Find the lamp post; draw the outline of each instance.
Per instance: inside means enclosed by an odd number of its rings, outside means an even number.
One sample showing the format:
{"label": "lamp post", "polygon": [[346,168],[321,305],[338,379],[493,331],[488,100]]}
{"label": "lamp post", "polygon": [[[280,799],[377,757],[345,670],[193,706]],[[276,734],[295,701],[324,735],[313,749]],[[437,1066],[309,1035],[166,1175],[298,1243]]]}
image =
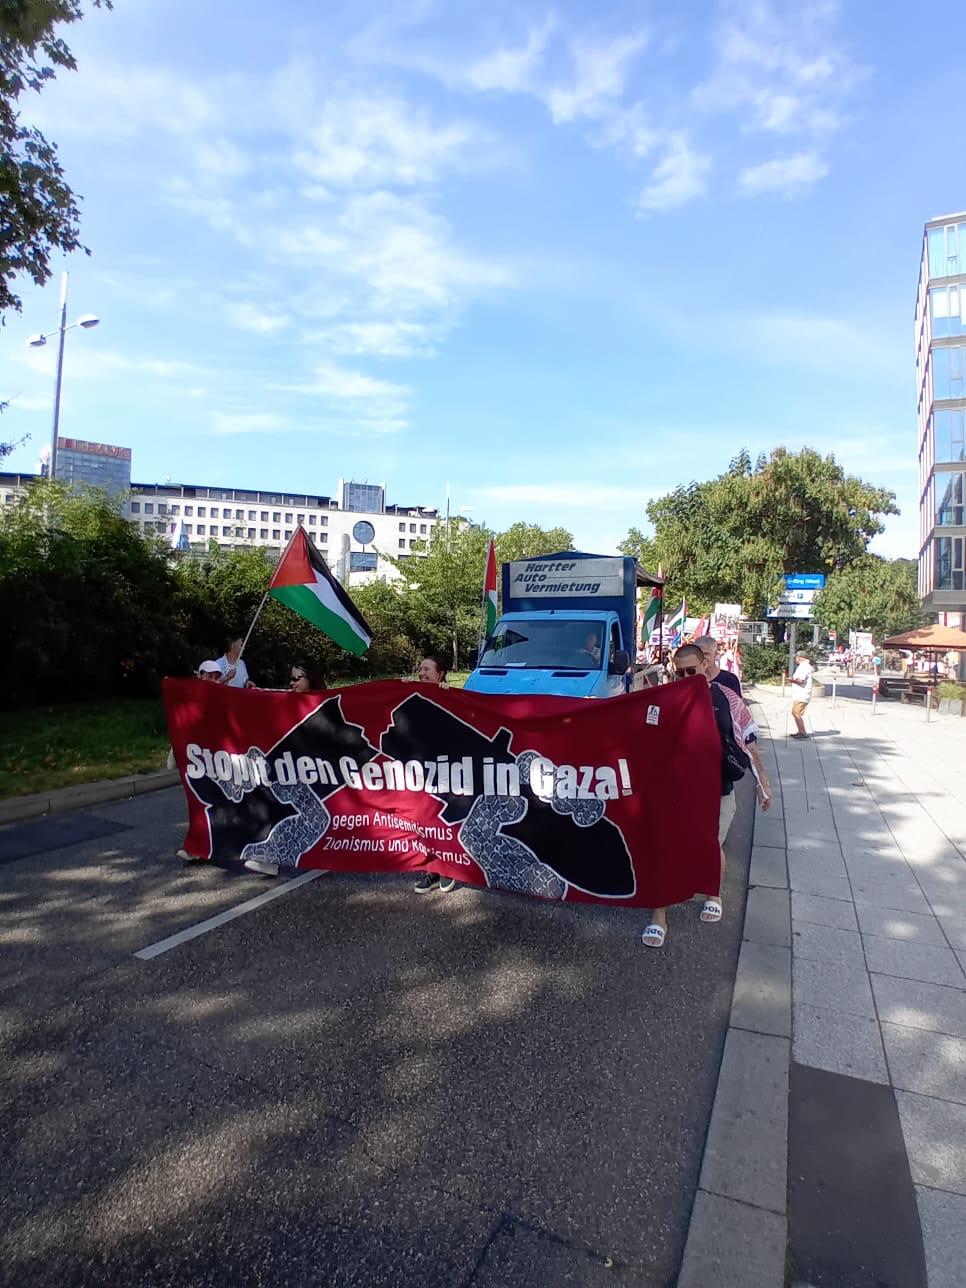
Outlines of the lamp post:
{"label": "lamp post", "polygon": [[58,338],[58,350],[50,456],[48,470],[48,478],[52,480],[56,477],[57,446],[59,433],[59,424],[65,338],[66,332],[77,326],[87,330],[98,325],[99,319],[91,314],[81,315],[73,324],[67,325],[68,272],[62,273],[60,305],[60,322],[57,330],[46,334],[39,334],[30,338],[28,342],[31,347],[44,347],[55,334]]}

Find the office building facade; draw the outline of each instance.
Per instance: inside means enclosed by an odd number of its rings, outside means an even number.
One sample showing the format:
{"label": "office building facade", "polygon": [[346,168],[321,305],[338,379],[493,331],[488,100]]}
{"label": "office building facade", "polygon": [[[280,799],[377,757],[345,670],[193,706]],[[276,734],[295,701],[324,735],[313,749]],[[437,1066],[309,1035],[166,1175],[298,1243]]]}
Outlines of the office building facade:
{"label": "office building facade", "polygon": [[111,496],[130,490],[132,453],[130,448],[62,437],[57,438],[56,479],[72,486],[88,486],[101,488]]}
{"label": "office building facade", "polygon": [[[363,499],[375,499],[382,505],[380,510],[344,509],[335,498],[319,495],[174,483],[131,483],[127,508],[128,518],[144,534],[154,534],[170,541],[173,530],[183,535],[182,546],[201,554],[213,542],[225,549],[260,547],[277,557],[300,525],[305,528],[334,570],[356,584],[378,579],[393,579],[399,575],[391,560],[418,557],[422,547],[429,545],[440,516],[435,508],[384,503],[385,485],[380,485],[381,497],[349,492],[356,505]],[[0,503],[11,503],[38,475],[0,473]],[[347,485],[340,482],[340,494],[345,498]]]}
{"label": "office building facade", "polygon": [[966,415],[966,212],[931,219],[925,226],[915,318],[920,507],[919,591],[925,610],[943,615],[941,619],[958,625],[966,608]]}

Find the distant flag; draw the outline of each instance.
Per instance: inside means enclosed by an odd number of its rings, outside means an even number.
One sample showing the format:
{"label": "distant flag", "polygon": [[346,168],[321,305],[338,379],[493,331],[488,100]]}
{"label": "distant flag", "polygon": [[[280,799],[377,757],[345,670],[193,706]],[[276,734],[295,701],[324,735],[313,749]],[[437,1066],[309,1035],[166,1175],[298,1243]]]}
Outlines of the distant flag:
{"label": "distant flag", "polygon": [[642,642],[648,639],[656,631],[663,604],[663,585],[658,585],[650,588],[650,592],[644,612],[639,637]]}
{"label": "distant flag", "polygon": [[495,629],[497,617],[497,567],[494,543],[492,538],[489,543],[486,557],[483,596],[483,616],[485,637],[491,637]]}
{"label": "distant flag", "polygon": [[347,593],[331,573],[325,560],[303,528],[299,527],[283,553],[272,577],[267,594],[307,620],[345,650],[357,656],[364,654],[372,642],[371,630]]}
{"label": "distant flag", "polygon": [[705,614],[698,622],[692,635],[696,639],[700,638],[708,634],[710,623],[709,617]]}
{"label": "distant flag", "polygon": [[682,599],[680,606],[670,619],[666,621],[664,628],[665,641],[668,647],[675,648],[679,646],[682,640],[686,616],[686,600]]}
{"label": "distant flag", "polygon": [[169,524],[168,539],[170,546],[173,550],[190,550],[190,545],[182,518],[176,520]]}

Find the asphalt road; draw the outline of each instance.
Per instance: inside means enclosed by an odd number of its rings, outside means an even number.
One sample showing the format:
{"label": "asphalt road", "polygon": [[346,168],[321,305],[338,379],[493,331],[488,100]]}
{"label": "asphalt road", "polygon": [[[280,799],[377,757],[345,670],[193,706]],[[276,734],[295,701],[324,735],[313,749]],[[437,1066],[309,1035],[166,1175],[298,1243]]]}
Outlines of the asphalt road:
{"label": "asphalt road", "polygon": [[326,876],[148,962],[135,951],[273,887],[263,879],[175,860],[185,825],[180,788],[0,831],[0,1283],[14,1285],[323,1285],[327,1288],[672,1285],[680,1265],[726,1029],[742,921],[752,822],[747,780],[730,839],[724,922],[701,927],[696,904],[671,911],[668,944],[660,953],[640,947],[641,913],[586,906],[561,906],[475,890],[416,897],[407,878]]}

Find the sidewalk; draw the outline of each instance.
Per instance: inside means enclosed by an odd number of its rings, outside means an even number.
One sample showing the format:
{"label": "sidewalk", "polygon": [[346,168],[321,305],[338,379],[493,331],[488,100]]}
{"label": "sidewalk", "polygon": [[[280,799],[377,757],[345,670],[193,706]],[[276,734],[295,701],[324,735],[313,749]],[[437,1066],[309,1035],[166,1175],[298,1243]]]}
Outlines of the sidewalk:
{"label": "sidewalk", "polygon": [[[763,895],[775,926],[776,952],[781,952],[783,891],[790,890],[792,991],[788,1116],[788,1283],[921,1288],[963,1288],[966,1273],[966,719],[934,714],[930,722],[920,708],[848,700],[814,699],[809,708],[810,741],[788,740],[790,700],[764,687],[749,692],[763,733],[762,745],[779,795],[776,811],[758,821],[747,916],[760,924]],[[741,1002],[744,950],[736,988],[736,1008]],[[781,1042],[773,1024],[763,1041]]]}

